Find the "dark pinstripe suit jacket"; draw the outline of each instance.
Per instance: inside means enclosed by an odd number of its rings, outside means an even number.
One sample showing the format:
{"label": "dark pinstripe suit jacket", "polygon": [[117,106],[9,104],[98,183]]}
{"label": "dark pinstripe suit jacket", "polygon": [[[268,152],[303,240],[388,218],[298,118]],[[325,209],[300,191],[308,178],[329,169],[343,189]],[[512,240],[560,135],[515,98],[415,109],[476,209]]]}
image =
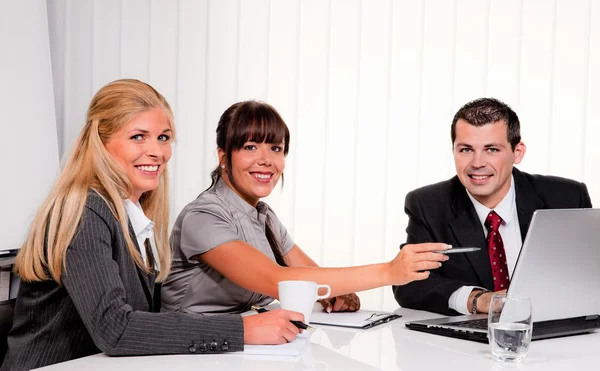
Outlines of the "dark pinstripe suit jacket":
{"label": "dark pinstripe suit jacket", "polygon": [[211,353],[243,350],[243,325],[240,315],[206,316],[178,312],[164,313],[149,313],[160,309],[153,307],[154,277],[137,268],[128,252],[123,232],[117,220],[111,213],[105,201],[94,192],[90,191],[78,230],[71,244],[67,250],[65,270],[62,287],[53,281],[21,283],[15,308],[14,321],[8,340],[8,351],[1,370],[25,370],[103,352],[109,355],[136,355],[190,353]]}

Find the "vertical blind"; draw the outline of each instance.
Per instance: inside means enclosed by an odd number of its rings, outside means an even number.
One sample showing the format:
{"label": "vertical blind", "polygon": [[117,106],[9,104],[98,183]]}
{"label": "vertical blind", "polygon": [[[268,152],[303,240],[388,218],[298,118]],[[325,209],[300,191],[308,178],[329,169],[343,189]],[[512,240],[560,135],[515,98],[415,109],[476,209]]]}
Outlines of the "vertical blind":
{"label": "vertical blind", "polygon": [[[493,96],[511,105],[521,117],[523,139],[529,149],[520,168],[529,172],[564,176],[586,182],[596,206],[600,200],[600,177],[596,165],[600,159],[600,112],[592,107],[600,99],[600,4],[589,0],[323,0],[125,0],[48,0],[49,30],[60,155],[66,154],[83,125],[88,102],[102,85],[119,78],[138,78],[151,84],[167,97],[175,112],[178,137],[171,162],[172,217],[209,185],[209,173],[216,165],[215,130],[219,116],[231,103],[253,98],[269,102],[279,110],[291,130],[291,150],[286,163],[285,184],[267,199],[298,244],[321,265],[340,266],[374,263],[392,259],[405,237],[404,197],[409,190],[454,176],[450,137],[450,123],[456,110],[469,100],[484,96]],[[397,306],[389,287],[360,294],[366,308],[394,310]]]}

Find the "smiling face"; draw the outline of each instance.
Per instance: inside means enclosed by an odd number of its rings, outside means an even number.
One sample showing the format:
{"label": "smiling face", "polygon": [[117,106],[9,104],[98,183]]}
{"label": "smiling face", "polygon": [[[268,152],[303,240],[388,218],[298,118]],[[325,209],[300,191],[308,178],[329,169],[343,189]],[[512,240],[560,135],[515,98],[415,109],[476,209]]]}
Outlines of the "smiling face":
{"label": "smiling face", "polygon": [[[256,206],[260,199],[268,196],[277,184],[284,170],[285,164],[284,143],[275,144],[263,142],[261,143],[247,141],[240,150],[231,151],[231,174],[233,181],[230,179],[227,171],[222,172],[223,179],[238,195],[251,205]],[[226,155],[222,149],[218,149],[220,164],[227,166]]]}
{"label": "smiling face", "polygon": [[126,124],[114,133],[105,145],[107,150],[122,169],[128,176],[132,185],[132,191],[130,198],[133,202],[137,202],[143,193],[158,188],[160,177],[172,153],[171,144],[172,131],[170,123],[164,111],[158,107],[136,115]]}
{"label": "smiling face", "polygon": [[521,162],[526,151],[525,145],[520,141],[513,151],[507,137],[507,125],[503,120],[480,126],[474,126],[459,118],[456,124],[456,136],[453,146],[454,161],[458,178],[472,196],[481,203],[491,209],[497,206],[507,193],[510,188],[513,165]]}

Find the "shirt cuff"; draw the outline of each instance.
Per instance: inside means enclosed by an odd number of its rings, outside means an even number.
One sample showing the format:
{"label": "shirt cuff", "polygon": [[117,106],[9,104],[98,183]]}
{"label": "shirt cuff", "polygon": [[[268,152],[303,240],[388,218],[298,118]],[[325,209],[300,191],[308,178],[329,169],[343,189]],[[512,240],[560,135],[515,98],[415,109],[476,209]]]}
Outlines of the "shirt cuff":
{"label": "shirt cuff", "polygon": [[471,305],[468,301],[469,296],[474,289],[484,289],[476,286],[464,286],[453,292],[449,299],[448,304],[449,308],[454,310],[462,314],[471,314],[470,305]]}

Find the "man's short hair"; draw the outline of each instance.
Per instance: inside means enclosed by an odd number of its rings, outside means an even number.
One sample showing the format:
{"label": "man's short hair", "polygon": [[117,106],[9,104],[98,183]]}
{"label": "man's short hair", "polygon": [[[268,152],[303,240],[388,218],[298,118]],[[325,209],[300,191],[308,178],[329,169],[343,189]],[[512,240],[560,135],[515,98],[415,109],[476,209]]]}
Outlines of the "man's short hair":
{"label": "man's short hair", "polygon": [[479,127],[499,121],[504,121],[507,125],[507,138],[513,151],[518,143],[521,141],[520,128],[520,123],[517,114],[506,104],[494,98],[479,98],[466,104],[458,110],[453,119],[451,127],[451,134],[452,144],[454,144],[456,137],[456,123],[461,119],[474,126]]}

